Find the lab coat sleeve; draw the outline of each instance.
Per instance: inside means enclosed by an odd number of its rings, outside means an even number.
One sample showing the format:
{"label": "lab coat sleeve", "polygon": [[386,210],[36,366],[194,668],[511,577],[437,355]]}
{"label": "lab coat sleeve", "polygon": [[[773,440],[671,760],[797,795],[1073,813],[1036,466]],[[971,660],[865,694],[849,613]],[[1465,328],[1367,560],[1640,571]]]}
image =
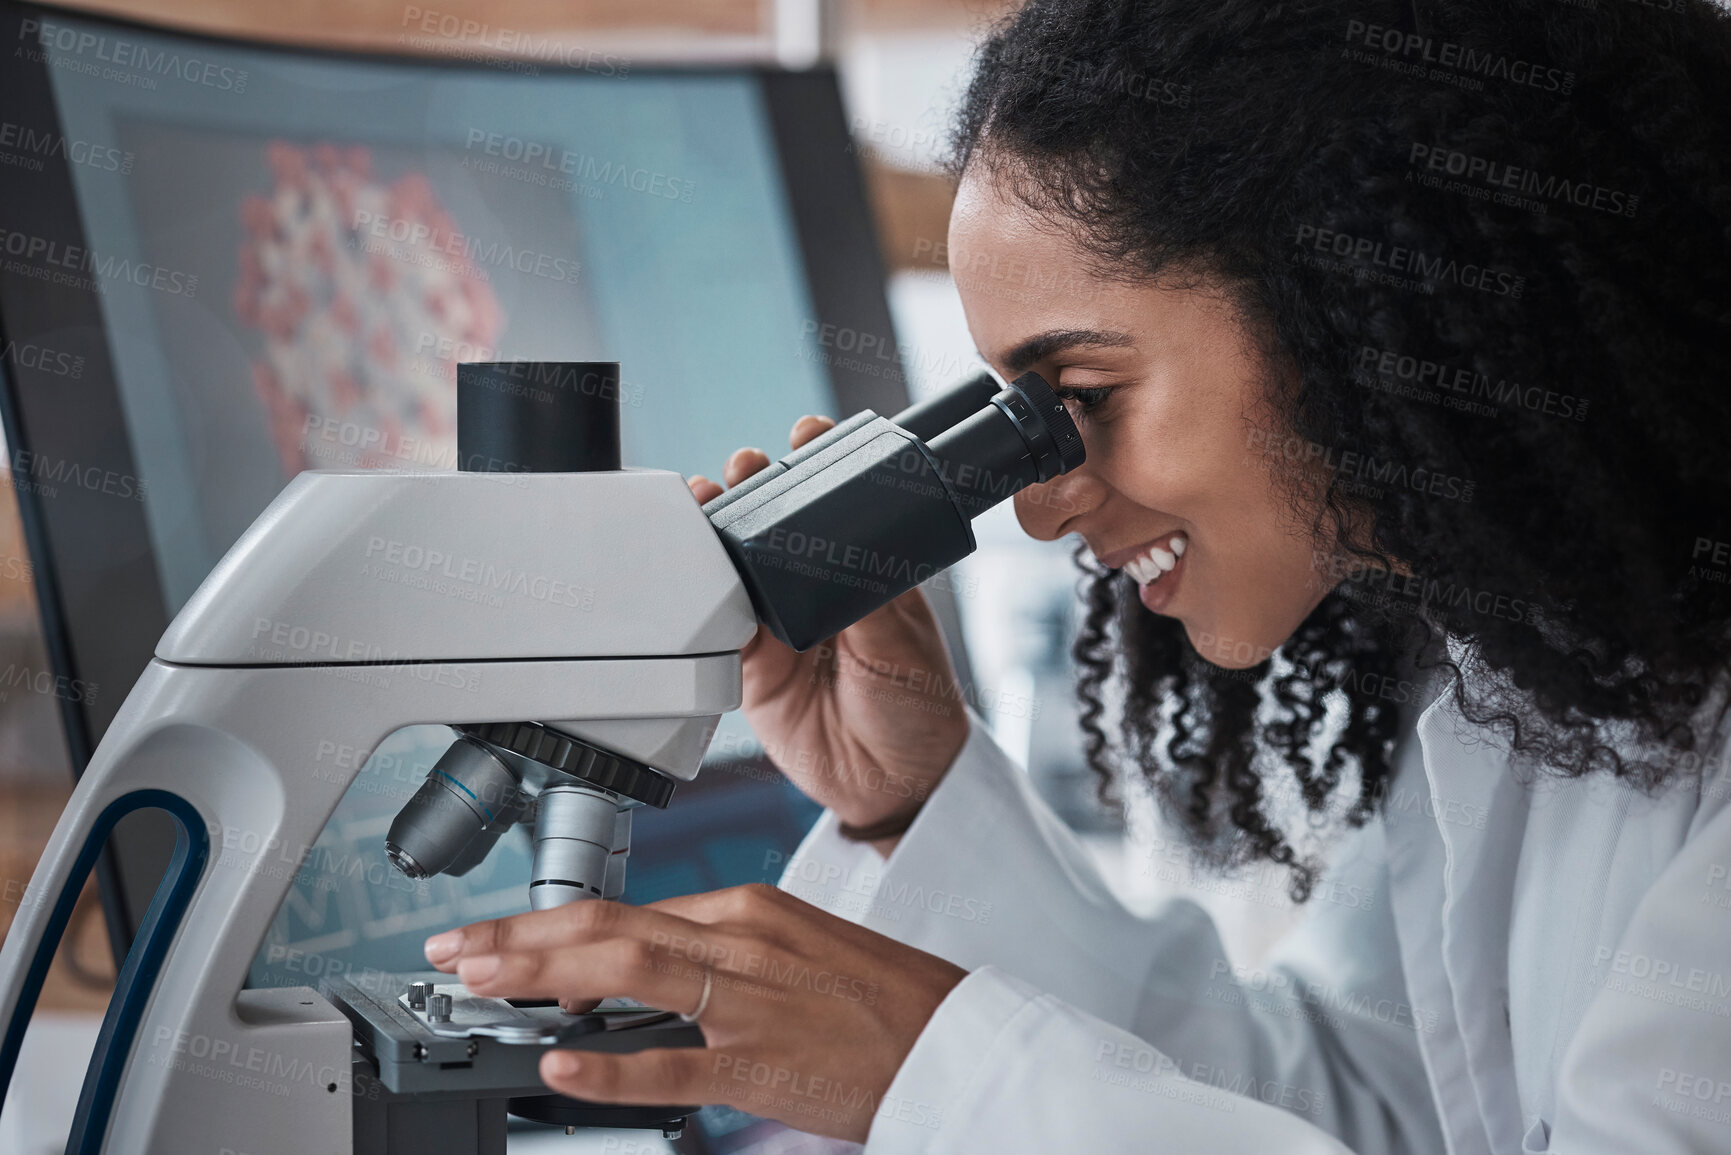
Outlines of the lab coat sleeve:
{"label": "lab coat sleeve", "polygon": [[826,811],[790,861],[780,884],[797,896],[971,970],[929,1022],[900,1071],[875,1121],[869,1151],[1150,1151],[1188,1152],[1341,1150],[1335,1140],[1361,1155],[1440,1152],[1443,1147],[1415,1035],[1424,1019],[1407,1002],[1391,916],[1379,825],[1356,833],[1316,908],[1267,966],[1252,971],[1231,962],[1209,917],[1195,903],[1174,900],[1149,919],[1134,916],[1117,901],[1078,842],[973,716],[967,743],[889,859],[837,835],[834,815]]}
{"label": "lab coat sleeve", "polygon": [[1610,958],[1603,960],[1605,978],[1565,1053],[1558,1079],[1555,1119],[1535,1122],[1522,1150],[1560,1155],[1666,1155],[1731,1150],[1731,887],[1731,771],[1703,783],[1704,804],[1686,842],[1643,897]]}

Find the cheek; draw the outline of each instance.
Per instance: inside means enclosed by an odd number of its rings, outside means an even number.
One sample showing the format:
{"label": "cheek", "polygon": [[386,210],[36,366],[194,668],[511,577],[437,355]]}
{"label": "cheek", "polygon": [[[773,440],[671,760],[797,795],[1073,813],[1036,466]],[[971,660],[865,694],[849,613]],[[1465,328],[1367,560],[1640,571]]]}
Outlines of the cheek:
{"label": "cheek", "polygon": [[1241,517],[1264,502],[1255,471],[1247,468],[1249,462],[1234,442],[1214,436],[1207,428],[1187,430],[1174,424],[1149,422],[1143,436],[1103,438],[1099,474],[1108,485],[1139,505],[1187,520],[1222,516]]}
{"label": "cheek", "polygon": [[1258,503],[1259,477],[1247,452],[1240,383],[1218,381],[1214,375],[1199,371],[1188,373],[1151,374],[1147,384],[1108,421],[1097,422],[1083,430],[1090,463],[1111,487],[1138,504],[1186,519],[1222,507],[1241,513],[1244,506]]}
{"label": "cheek", "polygon": [[1318,545],[1306,527],[1291,522],[1273,498],[1258,500],[1247,499],[1236,509],[1224,506],[1209,511],[1199,522],[1197,533],[1202,542],[1189,553],[1197,562],[1185,591],[1183,620],[1193,646],[1210,662],[1241,669],[1264,661],[1288,639],[1328,591],[1315,568]]}

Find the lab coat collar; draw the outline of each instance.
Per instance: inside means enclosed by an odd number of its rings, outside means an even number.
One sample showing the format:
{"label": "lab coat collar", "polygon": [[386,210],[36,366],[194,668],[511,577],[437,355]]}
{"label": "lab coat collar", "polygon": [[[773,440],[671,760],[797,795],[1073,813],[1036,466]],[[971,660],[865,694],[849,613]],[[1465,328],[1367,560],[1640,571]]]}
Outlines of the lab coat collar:
{"label": "lab coat collar", "polygon": [[[1435,1030],[1420,1034],[1420,1045],[1452,1155],[1479,1155],[1520,1149],[1523,1128],[1509,1015],[1509,931],[1519,855],[1528,806],[1526,790],[1511,771],[1506,747],[1492,734],[1467,722],[1455,707],[1453,678],[1443,668],[1431,681],[1435,696],[1413,727],[1417,747],[1404,750],[1384,812],[1389,845],[1391,897],[1411,998],[1435,1014]],[[1469,683],[1481,673],[1471,649],[1451,637],[1447,647],[1450,659]]]}

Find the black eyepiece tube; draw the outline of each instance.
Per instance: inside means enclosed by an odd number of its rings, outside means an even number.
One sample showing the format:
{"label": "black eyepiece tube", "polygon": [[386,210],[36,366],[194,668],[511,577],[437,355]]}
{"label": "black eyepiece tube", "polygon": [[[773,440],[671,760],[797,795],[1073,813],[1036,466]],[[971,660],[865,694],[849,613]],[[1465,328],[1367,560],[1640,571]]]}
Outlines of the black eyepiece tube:
{"label": "black eyepiece tube", "polygon": [[996,378],[986,371],[903,410],[891,419],[893,423],[922,440],[928,442],[989,404],[1000,389]]}
{"label": "black eyepiece tube", "polygon": [[[868,410],[856,415],[704,507],[736,566],[760,620],[784,643],[801,652],[828,638],[971,553],[976,546],[970,519],[1027,485],[1050,479],[1081,464],[1084,446],[1071,418],[1043,380],[1030,372],[1000,391],[984,392],[993,379],[973,379],[946,396],[943,413],[958,413],[961,398],[973,392],[974,408],[928,441]],[[915,423],[927,428],[938,409],[925,409]]]}
{"label": "black eyepiece tube", "polygon": [[986,406],[929,441],[928,448],[970,519],[1024,488],[1063,474],[1082,462],[1084,453],[1079,433],[1061,402],[1042,378],[1031,371],[991,398]]}
{"label": "black eyepiece tube", "polygon": [[621,466],[619,363],[526,361],[464,362],[458,364],[458,468],[472,472],[576,472],[620,470]]}

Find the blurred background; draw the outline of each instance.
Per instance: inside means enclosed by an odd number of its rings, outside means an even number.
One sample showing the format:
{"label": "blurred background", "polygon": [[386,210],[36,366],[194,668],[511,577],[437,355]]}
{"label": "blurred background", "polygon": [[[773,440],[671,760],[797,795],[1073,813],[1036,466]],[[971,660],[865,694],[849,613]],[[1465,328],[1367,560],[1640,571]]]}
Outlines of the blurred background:
{"label": "blurred background", "polygon": [[[271,44],[511,66],[527,45],[544,61],[548,45],[565,45],[564,60],[608,60],[636,71],[766,64],[794,70],[833,68],[839,81],[851,156],[864,184],[905,390],[916,400],[979,369],[943,250],[952,188],[941,166],[949,121],[981,32],[1010,7],[984,0],[433,0],[414,6],[395,0],[122,0],[66,8],[186,32]],[[1079,749],[1068,652],[1078,613],[1071,543],[1036,543],[1019,532],[1008,502],[975,522],[980,548],[946,583],[965,650],[965,688],[1001,743],[1024,764],[1041,794],[1084,840],[1127,905],[1147,912],[1172,893],[1187,893],[1214,912],[1236,961],[1254,963],[1293,920],[1278,871],[1232,881],[1194,877],[1146,803],[1132,791],[1122,812],[1101,807]],[[9,921],[74,780],[63,720],[65,686],[56,690],[36,599],[37,570],[20,528],[18,494],[9,479],[0,496],[0,927]],[[94,885],[81,902],[32,1028],[29,1054],[0,1121],[0,1152],[59,1151],[115,967]],[[528,851],[524,845],[489,862],[496,889],[483,877],[434,881],[434,892],[393,896],[403,909],[381,910],[377,893],[364,917],[327,915],[324,900],[341,889],[315,878],[297,887],[254,971],[255,983],[306,983],[307,975],[273,971],[271,947],[312,945],[335,958],[356,941],[355,925],[375,926],[371,966],[411,966],[422,928],[509,910]],[[657,867],[653,828],[639,835],[629,898],[637,900],[746,880],[774,881],[774,866],[816,811],[781,790],[767,819],[758,795],[732,828],[738,837],[708,839],[704,859]],[[152,527],[185,548],[163,550],[159,574],[167,604],[176,606],[280,482],[300,468],[349,467],[333,437],[327,452],[275,436],[281,469],[242,485],[201,486],[199,521]],[[278,434],[304,420],[308,399],[294,395],[295,361],[263,304],[246,304],[281,254],[257,253],[215,291],[263,335],[250,351],[256,385]],[[374,756],[333,825],[333,837],[371,846],[443,744],[405,731]],[[235,157],[221,169],[238,189],[316,169],[344,196],[343,173],[358,173],[402,196],[403,158],[375,148],[358,168],[285,145],[263,158]],[[139,156],[132,213],[173,202],[186,140],[135,125],[120,143]],[[779,1152],[838,1148],[711,1108],[708,1150]],[[499,307],[521,318],[533,303],[493,303],[485,291],[464,297],[470,315],[441,360],[498,344]],[[784,446],[769,440],[815,403],[790,384],[785,396],[745,393],[761,412],[743,429],[774,455]],[[666,1150],[647,1135],[512,1135],[512,1150]],[[763,786],[762,752],[735,717],[717,737],[715,758]],[[683,453],[666,444],[638,448],[637,462],[716,474],[722,461],[715,446],[696,442]],[[505,219],[530,219],[544,232],[578,227],[528,190],[508,190],[518,200],[484,207]],[[617,333],[604,301],[558,298],[559,324]],[[262,432],[255,444],[230,444],[234,457],[270,458],[273,439]],[[721,278],[752,279],[737,253]],[[729,813],[718,791],[709,817]],[[238,469],[217,456],[206,470]]]}

